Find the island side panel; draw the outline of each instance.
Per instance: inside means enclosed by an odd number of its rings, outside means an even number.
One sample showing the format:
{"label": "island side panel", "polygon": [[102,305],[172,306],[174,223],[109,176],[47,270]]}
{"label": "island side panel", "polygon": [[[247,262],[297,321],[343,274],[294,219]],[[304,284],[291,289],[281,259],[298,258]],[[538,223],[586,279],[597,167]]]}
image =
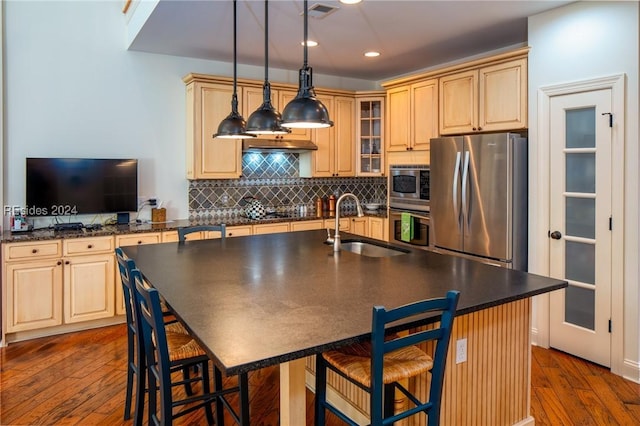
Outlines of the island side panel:
{"label": "island side panel", "polygon": [[[469,424],[495,425],[534,424],[530,414],[530,326],[531,302],[528,298],[456,317],[454,323],[446,366],[441,415],[441,426]],[[328,377],[328,391],[338,397],[343,396],[344,400],[334,402],[347,409],[368,416],[369,406],[367,395],[338,376]],[[428,392],[429,375],[425,374],[410,381],[409,389],[424,399]],[[467,338],[467,361],[456,365],[456,340]],[[307,385],[313,389],[314,357],[308,357],[306,364],[308,376]],[[425,426],[424,416],[415,416],[402,424]],[[423,349],[429,353],[433,352],[432,344],[424,344]],[[397,400],[396,405],[402,406],[407,401]]]}

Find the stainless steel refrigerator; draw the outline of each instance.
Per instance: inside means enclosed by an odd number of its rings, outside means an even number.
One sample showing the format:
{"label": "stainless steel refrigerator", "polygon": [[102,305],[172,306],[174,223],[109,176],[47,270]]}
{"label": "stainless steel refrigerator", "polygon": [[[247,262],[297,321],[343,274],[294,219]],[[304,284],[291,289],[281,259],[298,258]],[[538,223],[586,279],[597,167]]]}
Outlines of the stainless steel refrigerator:
{"label": "stainless steel refrigerator", "polygon": [[527,138],[515,133],[500,133],[496,134],[469,135],[431,139],[430,184],[430,228],[436,251],[461,255],[505,267],[527,271]]}

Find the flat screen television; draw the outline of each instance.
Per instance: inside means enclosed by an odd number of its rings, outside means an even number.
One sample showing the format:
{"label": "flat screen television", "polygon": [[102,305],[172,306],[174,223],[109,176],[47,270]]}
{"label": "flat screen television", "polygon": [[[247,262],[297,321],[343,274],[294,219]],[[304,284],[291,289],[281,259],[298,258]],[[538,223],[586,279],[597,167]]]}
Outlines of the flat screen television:
{"label": "flat screen television", "polygon": [[98,214],[137,211],[137,159],[95,159],[73,158],[26,158],[26,208],[28,216],[55,216],[83,214]]}

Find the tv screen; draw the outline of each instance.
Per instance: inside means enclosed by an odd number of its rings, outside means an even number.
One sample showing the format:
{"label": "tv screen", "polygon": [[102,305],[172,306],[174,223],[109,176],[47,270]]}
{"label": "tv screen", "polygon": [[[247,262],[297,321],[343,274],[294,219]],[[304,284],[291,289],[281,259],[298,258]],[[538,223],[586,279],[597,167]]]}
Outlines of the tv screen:
{"label": "tv screen", "polygon": [[137,211],[137,159],[87,159],[65,158],[26,158],[26,199],[28,216],[50,216],[128,212]]}

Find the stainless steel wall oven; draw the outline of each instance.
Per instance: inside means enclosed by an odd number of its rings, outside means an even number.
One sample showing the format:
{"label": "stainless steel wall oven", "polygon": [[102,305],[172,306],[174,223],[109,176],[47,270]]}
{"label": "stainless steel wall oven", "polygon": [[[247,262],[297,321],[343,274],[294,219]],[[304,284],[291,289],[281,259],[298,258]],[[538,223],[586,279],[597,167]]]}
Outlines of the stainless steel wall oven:
{"label": "stainless steel wall oven", "polygon": [[[430,231],[429,227],[430,223],[429,214],[425,212],[419,212],[389,208],[389,240],[391,244],[406,246],[421,249],[429,249],[431,245]],[[403,240],[401,231],[402,219],[402,213],[409,213],[413,222],[413,238],[408,240]]]}

